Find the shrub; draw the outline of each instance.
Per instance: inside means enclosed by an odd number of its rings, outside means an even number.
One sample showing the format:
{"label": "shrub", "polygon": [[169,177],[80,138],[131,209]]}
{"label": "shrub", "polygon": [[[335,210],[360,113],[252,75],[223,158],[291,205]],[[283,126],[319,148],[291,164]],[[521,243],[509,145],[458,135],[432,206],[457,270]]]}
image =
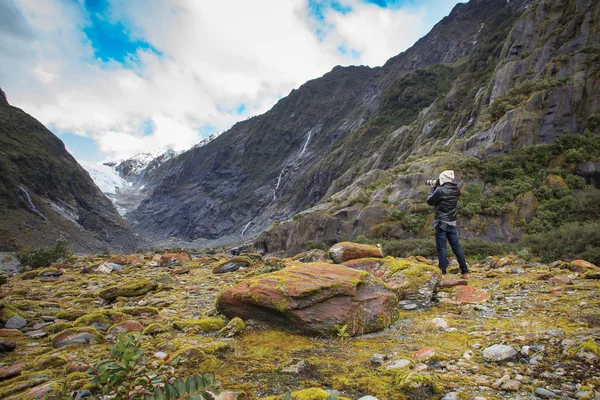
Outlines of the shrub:
{"label": "shrub", "polygon": [[600,222],[595,221],[583,224],[576,222],[567,223],[559,228],[551,229],[535,234],[524,235],[519,243],[520,246],[529,248],[533,253],[541,258],[543,262],[550,262],[559,259],[572,259],[581,258],[596,264],[600,264],[600,251],[598,245],[600,242]]}
{"label": "shrub", "polygon": [[180,399],[214,399],[218,392],[214,384],[214,377],[210,375],[192,376],[185,379],[177,379],[172,383],[161,384],[163,379],[161,376],[149,377],[144,366],[145,361],[140,340],[133,335],[120,334],[116,342],[110,351],[110,358],[102,360],[93,365],[89,365],[88,373],[93,377],[91,384],[98,388],[102,394],[114,399],[127,399],[140,398],[161,400]]}
{"label": "shrub", "polygon": [[54,247],[48,247],[33,249],[28,249],[17,252],[15,255],[20,264],[24,266],[28,265],[34,268],[40,268],[49,266],[53,262],[63,261],[69,258],[73,254],[67,245],[66,239],[58,239]]}

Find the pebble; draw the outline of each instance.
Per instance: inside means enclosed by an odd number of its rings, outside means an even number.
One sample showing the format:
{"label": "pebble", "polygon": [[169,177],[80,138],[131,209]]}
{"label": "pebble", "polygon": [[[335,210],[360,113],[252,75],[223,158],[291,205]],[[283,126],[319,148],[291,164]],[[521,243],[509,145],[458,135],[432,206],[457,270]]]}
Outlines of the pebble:
{"label": "pebble", "polygon": [[449,392],[444,395],[441,400],[458,400],[458,394],[455,392]]}
{"label": "pebble", "polygon": [[137,303],[139,307],[140,306],[143,307],[148,305],[148,302],[145,300],[141,300]]}
{"label": "pebble", "polygon": [[54,322],[55,319],[57,319],[53,316],[41,316],[41,320],[45,322]]}
{"label": "pebble", "polygon": [[20,329],[26,326],[27,325],[27,321],[23,318],[18,316],[14,316],[10,318],[6,321],[5,328],[8,329]]}
{"label": "pebble", "polygon": [[438,329],[447,329],[449,328],[449,324],[448,323],[445,319],[439,317],[431,319],[431,323],[434,324],[432,325]]}
{"label": "pebble", "polygon": [[46,332],[45,332],[41,330],[34,330],[36,331],[31,331],[26,333],[25,335],[32,339],[39,339],[47,336]]}
{"label": "pebble", "polygon": [[517,354],[516,350],[509,346],[498,344],[493,345],[487,348],[483,351],[483,356],[486,361],[499,362],[505,361],[509,360],[514,359]]}
{"label": "pebble", "polygon": [[385,367],[386,369],[391,370],[403,368],[410,365],[410,361],[406,359],[401,359],[397,360],[394,360],[386,364]]}
{"label": "pebble", "polygon": [[167,353],[160,351],[155,353],[154,352],[154,357],[155,357],[162,360],[163,359],[164,359],[168,356]]}
{"label": "pebble", "polygon": [[505,382],[501,385],[501,389],[508,391],[516,391],[520,390],[521,384],[519,381],[512,379],[514,380],[509,380]]}
{"label": "pebble", "polygon": [[364,396],[358,399],[359,400],[378,400],[377,398],[369,395],[365,396]]}
{"label": "pebble", "polygon": [[380,366],[384,364],[385,362],[386,357],[382,354],[376,353],[371,357],[370,362],[373,365]]}
{"label": "pebble", "polygon": [[557,398],[558,396],[553,392],[549,390],[542,388],[536,388],[534,392],[538,397],[547,398]]}

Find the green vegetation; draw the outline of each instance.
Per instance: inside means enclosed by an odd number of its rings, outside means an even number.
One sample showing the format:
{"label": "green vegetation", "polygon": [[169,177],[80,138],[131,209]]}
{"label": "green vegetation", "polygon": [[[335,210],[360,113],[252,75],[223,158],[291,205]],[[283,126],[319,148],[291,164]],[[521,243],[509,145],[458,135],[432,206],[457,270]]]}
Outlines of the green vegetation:
{"label": "green vegetation", "polygon": [[67,245],[66,239],[58,239],[53,247],[45,247],[33,249],[26,249],[15,253],[15,256],[21,265],[36,268],[48,267],[53,262],[65,261],[73,254]]}
{"label": "green vegetation", "polygon": [[110,351],[110,358],[102,360],[89,367],[88,374],[92,375],[91,386],[100,389],[102,394],[118,400],[141,398],[156,400],[185,399],[213,399],[218,393],[214,381],[214,377],[210,375],[196,376],[191,376],[185,379],[178,379],[171,383],[163,383],[163,377],[149,373],[144,366],[145,361],[140,340],[133,335],[120,334],[115,344]]}

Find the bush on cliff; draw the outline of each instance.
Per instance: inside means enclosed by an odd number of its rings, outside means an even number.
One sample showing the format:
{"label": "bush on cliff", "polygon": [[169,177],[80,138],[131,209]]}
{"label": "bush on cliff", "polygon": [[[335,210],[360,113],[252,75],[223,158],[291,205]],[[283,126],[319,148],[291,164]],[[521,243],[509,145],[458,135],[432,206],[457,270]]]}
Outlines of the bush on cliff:
{"label": "bush on cliff", "polygon": [[35,268],[40,268],[49,266],[53,262],[63,261],[69,258],[73,254],[67,244],[66,240],[62,239],[58,239],[53,247],[47,247],[32,249],[26,249],[18,252],[14,255],[22,266],[29,266]]}

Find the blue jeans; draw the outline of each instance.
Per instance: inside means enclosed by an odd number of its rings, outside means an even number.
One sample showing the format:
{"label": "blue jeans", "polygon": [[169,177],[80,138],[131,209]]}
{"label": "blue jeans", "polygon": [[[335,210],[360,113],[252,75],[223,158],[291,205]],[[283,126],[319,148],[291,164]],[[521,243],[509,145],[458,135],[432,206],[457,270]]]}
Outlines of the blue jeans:
{"label": "blue jeans", "polygon": [[448,265],[447,258],[446,239],[450,244],[451,248],[460,266],[461,273],[464,274],[468,273],[468,268],[465,259],[464,253],[463,253],[458,241],[457,231],[455,226],[450,225],[440,222],[435,228],[436,245],[438,254],[439,266],[443,274],[446,274],[447,266]]}

